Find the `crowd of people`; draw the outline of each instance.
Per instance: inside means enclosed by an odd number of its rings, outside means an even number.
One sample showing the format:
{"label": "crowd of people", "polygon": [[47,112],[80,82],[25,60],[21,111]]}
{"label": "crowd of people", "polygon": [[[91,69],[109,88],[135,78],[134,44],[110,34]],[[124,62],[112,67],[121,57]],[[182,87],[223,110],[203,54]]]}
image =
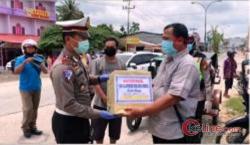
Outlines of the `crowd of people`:
{"label": "crowd of people", "polygon": [[[87,53],[89,49],[89,43],[88,22],[84,19],[59,22],[55,24],[63,28],[63,33],[64,47],[54,63],[49,65],[51,79],[56,98],[55,109],[52,119],[52,128],[55,139],[57,143],[89,143],[94,140],[98,143],[103,143],[106,128],[109,126],[109,131],[110,143],[115,143],[120,138],[121,132],[122,116],[132,118],[148,116],[148,125],[149,131],[152,135],[153,143],[201,143],[202,132],[192,137],[192,139],[184,134],[181,127],[184,120],[194,118],[200,122],[203,113],[211,111],[211,94],[206,94],[211,87],[211,82],[207,78],[208,67],[199,65],[206,59],[203,57],[194,57],[192,44],[188,44],[189,37],[187,28],[184,24],[176,23],[168,25],[163,29],[162,39],[162,51],[165,55],[156,76],[153,81],[153,94],[154,102],[143,107],[129,107],[125,109],[123,113],[118,116],[107,111],[107,81],[109,78],[109,74],[116,70],[126,70],[125,62],[118,59],[116,55],[119,45],[119,41],[113,37],[108,37],[104,42],[104,56],[91,61],[90,57]],[[42,131],[38,130],[36,124],[37,112],[41,94],[41,85],[40,72],[48,73],[42,56],[36,54],[37,48],[36,42],[32,40],[27,40],[22,43],[23,55],[17,58],[15,66],[15,73],[20,75],[20,93],[22,98],[23,110],[23,118],[22,129],[25,137],[29,138],[33,135],[41,135]],[[224,74],[226,87],[225,96],[228,97],[228,89],[232,88],[233,79],[235,72],[237,66],[233,58],[233,53],[228,53],[229,58],[225,61]],[[91,105],[93,99],[93,106]]]}

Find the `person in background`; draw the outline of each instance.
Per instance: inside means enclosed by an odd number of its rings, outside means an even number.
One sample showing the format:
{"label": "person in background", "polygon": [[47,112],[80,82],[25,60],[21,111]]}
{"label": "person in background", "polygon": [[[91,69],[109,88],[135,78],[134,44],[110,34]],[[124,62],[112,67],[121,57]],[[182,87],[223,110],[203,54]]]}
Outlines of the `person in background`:
{"label": "person in background", "polygon": [[48,70],[52,70],[51,69],[53,63],[52,62],[52,57],[50,56],[48,56],[47,59]]}
{"label": "person in background", "polygon": [[86,54],[82,54],[81,57],[82,62],[88,70],[90,70],[90,66],[92,61],[91,57],[87,52]]}
{"label": "person in background", "polygon": [[41,80],[40,76],[41,70],[44,74],[48,72],[46,66],[45,68],[44,60],[42,56],[36,54],[38,49],[37,42],[31,39],[28,39],[23,41],[21,46],[23,51],[24,55],[19,56],[16,60],[14,73],[19,75],[19,88],[21,96],[23,108],[23,116],[22,127],[23,133],[26,138],[30,138],[33,135],[41,135],[42,131],[38,130],[36,124],[41,93]]}
{"label": "person in background", "polygon": [[[94,60],[94,61],[91,68],[92,75],[98,75],[96,76],[108,74],[106,75],[110,75],[113,71],[118,70],[126,70],[125,63],[118,59],[116,56],[119,44],[118,40],[112,37],[108,37],[104,42],[105,46],[104,51],[104,56],[98,59]],[[121,130],[122,119],[121,118],[117,118],[110,120],[105,120],[101,118],[97,119],[93,119],[92,121],[92,125],[94,132],[93,137],[95,141],[96,139],[96,143],[103,143],[104,135],[105,137],[105,131],[108,124],[109,126],[109,131],[110,143],[114,144],[120,138]],[[95,90],[96,94],[94,100],[94,108],[100,110],[107,110],[107,98],[110,96],[107,96],[107,82],[106,82],[99,84],[95,85]]]}
{"label": "person in background", "polygon": [[224,97],[228,98],[231,96],[227,93],[229,93],[229,89],[231,89],[233,85],[233,80],[236,75],[237,64],[234,58],[235,54],[235,51],[229,50],[227,53],[228,58],[224,61],[224,67],[223,72],[224,72],[225,88]]}

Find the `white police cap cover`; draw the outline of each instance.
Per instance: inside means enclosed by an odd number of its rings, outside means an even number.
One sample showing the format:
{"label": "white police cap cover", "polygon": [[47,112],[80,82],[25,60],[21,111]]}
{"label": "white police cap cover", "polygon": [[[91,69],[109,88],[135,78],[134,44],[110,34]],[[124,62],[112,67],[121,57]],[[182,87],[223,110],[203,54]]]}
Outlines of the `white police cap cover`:
{"label": "white police cap cover", "polygon": [[89,29],[90,25],[90,20],[88,16],[87,18],[83,18],[76,20],[59,21],[56,22],[56,25],[61,26],[63,28],[63,32],[85,32]]}

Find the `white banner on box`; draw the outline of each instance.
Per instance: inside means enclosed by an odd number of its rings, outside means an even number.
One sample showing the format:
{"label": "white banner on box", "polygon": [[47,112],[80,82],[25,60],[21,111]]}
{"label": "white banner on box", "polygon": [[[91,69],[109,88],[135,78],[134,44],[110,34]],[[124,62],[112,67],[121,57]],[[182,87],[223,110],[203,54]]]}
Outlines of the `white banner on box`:
{"label": "white banner on box", "polygon": [[152,80],[150,76],[134,75],[133,76],[117,75],[115,79],[115,100],[117,104],[145,104],[150,103],[153,101],[152,88]]}

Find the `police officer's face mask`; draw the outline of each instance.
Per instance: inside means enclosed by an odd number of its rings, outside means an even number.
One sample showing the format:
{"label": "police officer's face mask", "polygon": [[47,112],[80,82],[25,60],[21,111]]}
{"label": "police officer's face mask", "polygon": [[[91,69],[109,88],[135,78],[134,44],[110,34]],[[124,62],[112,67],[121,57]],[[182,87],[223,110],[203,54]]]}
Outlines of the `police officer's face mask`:
{"label": "police officer's face mask", "polygon": [[90,45],[88,40],[78,41],[73,38],[71,39],[79,44],[78,45],[77,47],[74,47],[74,50],[79,54],[83,54],[87,53],[87,52],[89,49],[89,45]]}

